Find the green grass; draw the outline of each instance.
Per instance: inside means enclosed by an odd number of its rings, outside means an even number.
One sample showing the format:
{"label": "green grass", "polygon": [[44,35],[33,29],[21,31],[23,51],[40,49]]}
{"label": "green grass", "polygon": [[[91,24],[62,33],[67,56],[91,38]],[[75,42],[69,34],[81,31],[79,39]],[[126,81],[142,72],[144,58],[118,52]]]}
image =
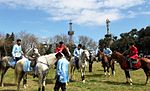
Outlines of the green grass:
{"label": "green grass", "polygon": [[[86,83],[82,83],[81,81],[81,77],[80,72],[76,70],[75,73],[74,78],[75,82],[70,82],[68,86],[67,87],[67,91],[149,91],[150,89],[150,84],[144,85],[145,81],[145,75],[142,69],[135,71],[131,71],[130,73],[133,81],[133,85],[131,86],[127,84],[125,84],[126,80],[123,70],[122,71],[118,64],[114,65],[116,66],[116,74],[117,75],[108,77],[109,76],[104,76],[103,68],[102,68],[100,63],[95,62],[93,65],[93,72],[91,73],[88,72],[88,68],[87,66],[86,73],[86,77],[85,75],[86,81]],[[16,86],[14,83],[14,74],[12,69],[9,69],[6,75],[5,76],[4,83],[5,87],[0,87],[0,91],[16,91]],[[53,69],[51,69],[47,77],[46,91],[53,91],[53,89],[55,82],[54,78],[55,70]],[[33,80],[32,76],[28,76],[28,86],[26,90],[27,91],[37,91],[38,86],[37,79],[38,78],[34,79]],[[21,83],[21,90],[24,91],[26,91],[25,90]]]}

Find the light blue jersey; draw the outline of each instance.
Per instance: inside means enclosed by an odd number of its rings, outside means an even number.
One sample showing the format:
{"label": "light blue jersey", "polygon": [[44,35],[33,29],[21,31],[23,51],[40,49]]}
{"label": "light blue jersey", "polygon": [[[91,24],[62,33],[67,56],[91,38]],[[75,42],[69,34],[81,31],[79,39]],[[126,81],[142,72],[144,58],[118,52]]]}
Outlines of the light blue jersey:
{"label": "light blue jersey", "polygon": [[111,49],[109,48],[104,48],[103,51],[105,55],[110,56],[112,53]]}
{"label": "light blue jersey", "polygon": [[68,77],[69,73],[68,68],[69,63],[67,59],[65,58],[61,58],[63,59],[59,59],[57,64],[56,75],[59,76],[59,80],[58,78],[59,82],[64,83],[70,82],[69,81],[69,75]]}
{"label": "light blue jersey", "polygon": [[78,57],[82,54],[83,50],[84,49],[79,49],[78,51],[78,48],[76,48],[73,53],[74,56],[80,58]]}
{"label": "light blue jersey", "polygon": [[21,57],[23,52],[22,51],[21,44],[19,47],[16,43],[13,47],[12,52],[13,57]]}

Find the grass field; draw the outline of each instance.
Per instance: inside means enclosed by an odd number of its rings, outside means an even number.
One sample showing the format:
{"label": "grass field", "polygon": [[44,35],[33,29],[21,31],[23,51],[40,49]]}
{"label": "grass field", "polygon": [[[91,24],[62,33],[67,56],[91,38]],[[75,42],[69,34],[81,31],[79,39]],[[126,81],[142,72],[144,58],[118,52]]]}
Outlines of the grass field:
{"label": "grass field", "polygon": [[[118,64],[114,65],[116,66],[116,74],[117,75],[108,77],[109,76],[104,76],[103,69],[100,63],[95,62],[93,65],[93,72],[91,73],[88,72],[88,68],[87,66],[86,73],[86,77],[85,75],[86,81],[86,83],[82,83],[81,80],[80,75],[80,71],[79,73],[76,69],[74,78],[75,82],[70,82],[68,86],[67,87],[67,91],[150,91],[150,83],[145,86],[144,84],[145,82],[145,78],[146,78],[144,73],[142,69],[135,71],[130,71],[133,82],[133,85],[131,86],[127,84],[125,84],[126,81],[123,70],[121,70]],[[14,83],[14,70],[10,69],[9,69],[5,76],[4,83],[5,87],[0,87],[0,91],[16,91],[16,86]],[[32,76],[28,76],[28,85],[27,89],[24,89],[21,83],[21,90],[24,91],[37,91],[38,86],[37,79],[36,77],[34,80]],[[55,82],[54,78],[55,70],[53,69],[51,69],[47,77],[46,86],[46,91],[53,91],[53,89]]]}

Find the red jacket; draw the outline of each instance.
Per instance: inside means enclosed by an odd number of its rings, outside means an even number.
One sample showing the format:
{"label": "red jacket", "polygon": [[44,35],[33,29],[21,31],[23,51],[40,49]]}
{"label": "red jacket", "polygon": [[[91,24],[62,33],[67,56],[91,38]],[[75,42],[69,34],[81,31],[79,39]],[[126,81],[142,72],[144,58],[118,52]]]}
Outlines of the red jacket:
{"label": "red jacket", "polygon": [[65,47],[63,44],[62,46],[58,46],[55,50],[56,53],[61,52],[62,52],[62,51]]}
{"label": "red jacket", "polygon": [[133,45],[130,49],[130,55],[129,53],[128,57],[134,59],[138,59],[138,49],[134,46]]}

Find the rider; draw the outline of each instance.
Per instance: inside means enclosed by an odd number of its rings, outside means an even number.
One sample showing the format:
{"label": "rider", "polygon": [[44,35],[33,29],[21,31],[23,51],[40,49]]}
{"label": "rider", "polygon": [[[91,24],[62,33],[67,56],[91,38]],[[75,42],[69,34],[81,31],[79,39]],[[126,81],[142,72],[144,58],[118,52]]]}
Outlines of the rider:
{"label": "rider", "polygon": [[59,41],[59,45],[56,47],[55,51],[56,53],[61,52],[62,52],[62,51],[65,47],[64,43],[61,41],[60,43]]}
{"label": "rider", "polygon": [[77,69],[79,69],[79,57],[82,53],[83,52],[82,45],[80,44],[78,44],[78,46],[74,51],[73,53],[75,62]]}
{"label": "rider", "polygon": [[[64,43],[61,41],[60,40],[59,45],[56,46],[55,53],[62,52],[62,51],[65,47]],[[55,69],[57,65],[57,60],[55,63]]]}
{"label": "rider", "polygon": [[136,46],[135,47],[134,43],[130,43],[129,46],[130,44],[129,51],[130,51],[129,55],[127,55],[129,63],[129,68],[132,69],[132,61],[136,61],[138,58],[138,50]]}
{"label": "rider", "polygon": [[21,43],[21,39],[17,39],[16,43],[13,47],[12,51],[12,55],[16,62],[17,61],[19,60],[22,59],[23,52],[22,51]]}
{"label": "rider", "polygon": [[69,80],[68,75],[68,65],[69,63],[67,59],[65,57],[64,59],[62,53],[59,52],[55,55],[58,61],[57,65],[56,74],[56,81],[54,89],[54,91],[59,91],[60,86],[62,90],[62,91],[66,91],[66,85]]}
{"label": "rider", "polygon": [[112,52],[110,48],[105,45],[103,51],[106,56],[111,57]]}

